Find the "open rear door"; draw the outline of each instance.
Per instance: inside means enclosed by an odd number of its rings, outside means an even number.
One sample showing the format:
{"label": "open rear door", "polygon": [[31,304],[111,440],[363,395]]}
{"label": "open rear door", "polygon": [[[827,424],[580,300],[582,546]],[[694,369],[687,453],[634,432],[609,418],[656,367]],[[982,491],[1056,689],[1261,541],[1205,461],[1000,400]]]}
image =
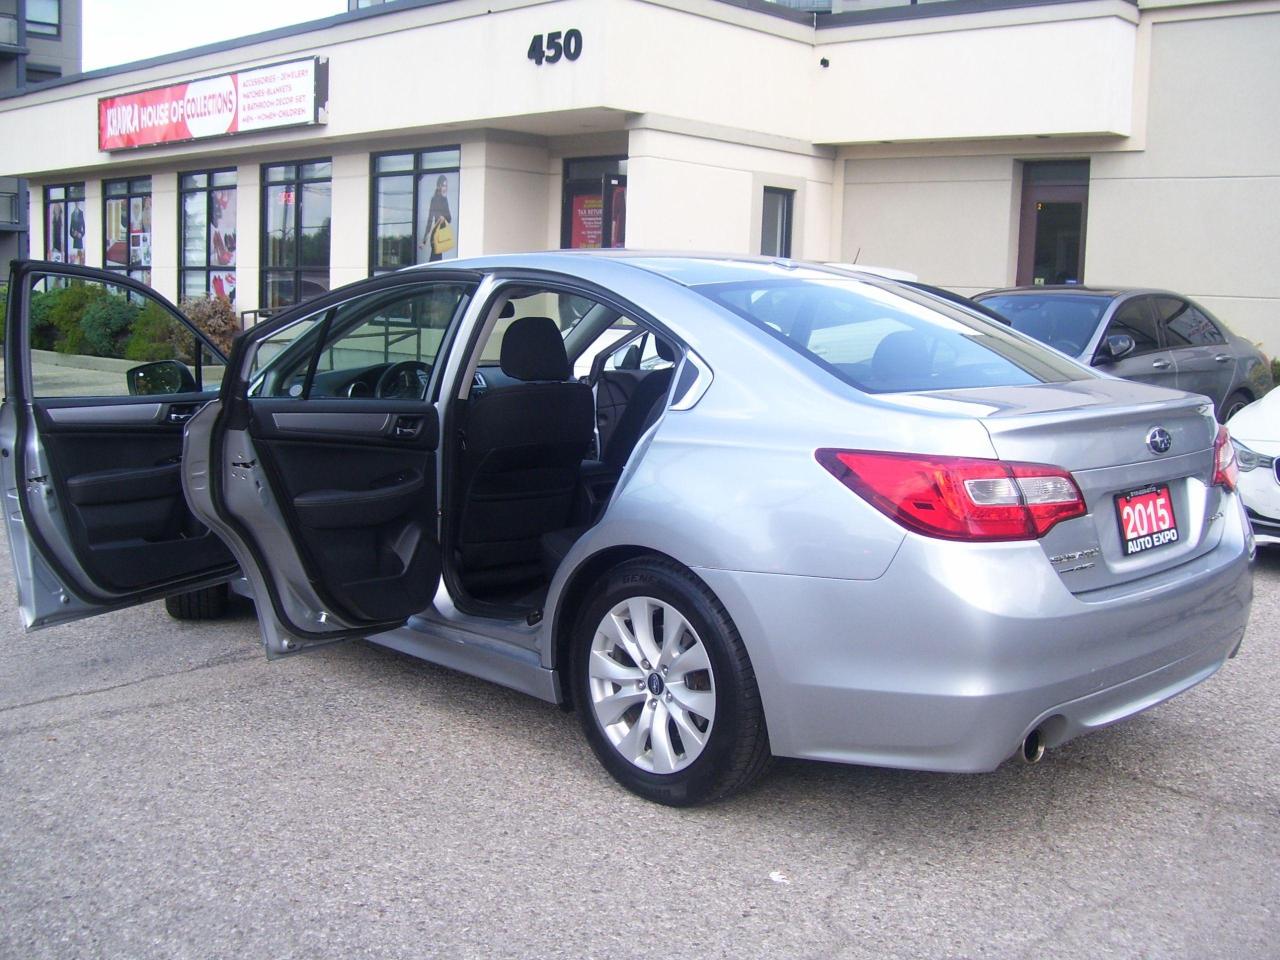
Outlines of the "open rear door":
{"label": "open rear door", "polygon": [[172,305],[145,286],[120,274],[61,264],[18,261],[11,272],[5,327],[5,399],[0,410],[0,482],[3,486],[5,520],[23,620],[29,630],[228,580],[235,571],[235,560],[218,537],[196,520],[183,499],[180,467],[184,426],[214,395],[221,382],[225,360]]}
{"label": "open rear door", "polygon": [[432,269],[381,277],[329,294],[243,335],[236,343],[222,395],[189,424],[184,475],[186,494],[195,512],[229,544],[253,589],[268,655],[281,655],[319,644],[396,627],[431,604],[439,583],[441,564],[438,524],[437,462],[440,434],[436,400],[444,358],[479,281],[477,273]]}

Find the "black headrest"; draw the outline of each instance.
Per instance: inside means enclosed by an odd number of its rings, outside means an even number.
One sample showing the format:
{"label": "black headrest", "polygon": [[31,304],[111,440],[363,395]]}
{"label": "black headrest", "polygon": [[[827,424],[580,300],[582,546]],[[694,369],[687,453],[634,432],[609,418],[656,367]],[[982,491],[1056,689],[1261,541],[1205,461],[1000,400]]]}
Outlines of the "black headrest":
{"label": "black headrest", "polygon": [[524,381],[562,381],[570,379],[570,367],[559,329],[553,320],[547,317],[528,316],[518,319],[509,326],[502,341],[500,363],[502,371],[511,377]]}
{"label": "black headrest", "polygon": [[677,353],[674,346],[667,341],[660,338],[655,337],[655,345],[657,353],[662,360],[673,362],[677,359]]}
{"label": "black headrest", "polygon": [[515,316],[515,306],[514,301],[508,300],[502,308],[499,314],[499,319],[507,319]]}

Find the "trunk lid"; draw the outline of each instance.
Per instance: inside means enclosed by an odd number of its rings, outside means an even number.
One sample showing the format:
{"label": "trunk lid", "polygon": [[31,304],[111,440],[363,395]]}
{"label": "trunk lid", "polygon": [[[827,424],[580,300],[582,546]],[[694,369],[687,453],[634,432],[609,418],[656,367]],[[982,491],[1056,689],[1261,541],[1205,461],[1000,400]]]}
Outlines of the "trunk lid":
{"label": "trunk lid", "polygon": [[[1074,594],[1115,586],[1177,566],[1212,550],[1221,537],[1222,489],[1212,487],[1214,439],[1218,430],[1211,405],[1205,398],[1116,379],[1098,379],[1066,383],[936,392],[918,396],[937,402],[955,401],[966,406],[985,426],[997,456],[1004,460],[1049,464],[1070,470],[1082,490],[1089,514],[1060,524],[1039,541],[1054,569]],[[1163,543],[1142,544],[1137,552],[1127,550],[1116,501],[1118,495],[1167,487],[1178,539]],[[1158,452],[1149,441],[1155,431],[1165,431],[1170,442],[1166,452]]]}

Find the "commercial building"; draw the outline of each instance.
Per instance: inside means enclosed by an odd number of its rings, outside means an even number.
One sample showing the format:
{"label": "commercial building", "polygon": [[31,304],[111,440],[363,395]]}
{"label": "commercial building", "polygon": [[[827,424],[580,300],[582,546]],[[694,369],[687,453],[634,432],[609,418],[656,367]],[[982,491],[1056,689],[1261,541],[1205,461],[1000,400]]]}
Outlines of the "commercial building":
{"label": "commercial building", "polygon": [[[241,312],[276,308],[327,287],[427,259],[564,246],[613,246],[783,254],[816,260],[869,262],[911,270],[927,281],[968,293],[1021,281],[1169,286],[1197,298],[1241,333],[1280,353],[1280,0],[942,0],[818,15],[756,0],[400,0],[301,25],[60,81],[0,102],[0,172],[30,177],[33,250],[142,275],[167,296],[232,293]],[[87,225],[81,249],[66,230],[78,213]]]}
{"label": "commercial building", "polygon": [[[11,95],[80,72],[81,60],[81,0],[0,0],[0,95]],[[9,260],[27,255],[28,207],[27,185],[21,178],[0,176],[0,269],[7,273]]]}

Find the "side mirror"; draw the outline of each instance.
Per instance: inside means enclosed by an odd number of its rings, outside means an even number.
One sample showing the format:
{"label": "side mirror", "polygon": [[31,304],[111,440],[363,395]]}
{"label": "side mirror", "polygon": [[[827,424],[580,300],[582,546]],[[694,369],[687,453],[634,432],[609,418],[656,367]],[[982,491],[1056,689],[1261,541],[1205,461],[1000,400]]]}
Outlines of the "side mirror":
{"label": "side mirror", "polygon": [[129,369],[126,373],[129,394],[139,396],[190,393],[198,391],[193,373],[187,366],[177,360],[165,360],[140,365]]}
{"label": "side mirror", "polygon": [[1115,362],[1133,352],[1137,345],[1131,336],[1124,334],[1108,335],[1100,346],[1097,355],[1097,362]]}

